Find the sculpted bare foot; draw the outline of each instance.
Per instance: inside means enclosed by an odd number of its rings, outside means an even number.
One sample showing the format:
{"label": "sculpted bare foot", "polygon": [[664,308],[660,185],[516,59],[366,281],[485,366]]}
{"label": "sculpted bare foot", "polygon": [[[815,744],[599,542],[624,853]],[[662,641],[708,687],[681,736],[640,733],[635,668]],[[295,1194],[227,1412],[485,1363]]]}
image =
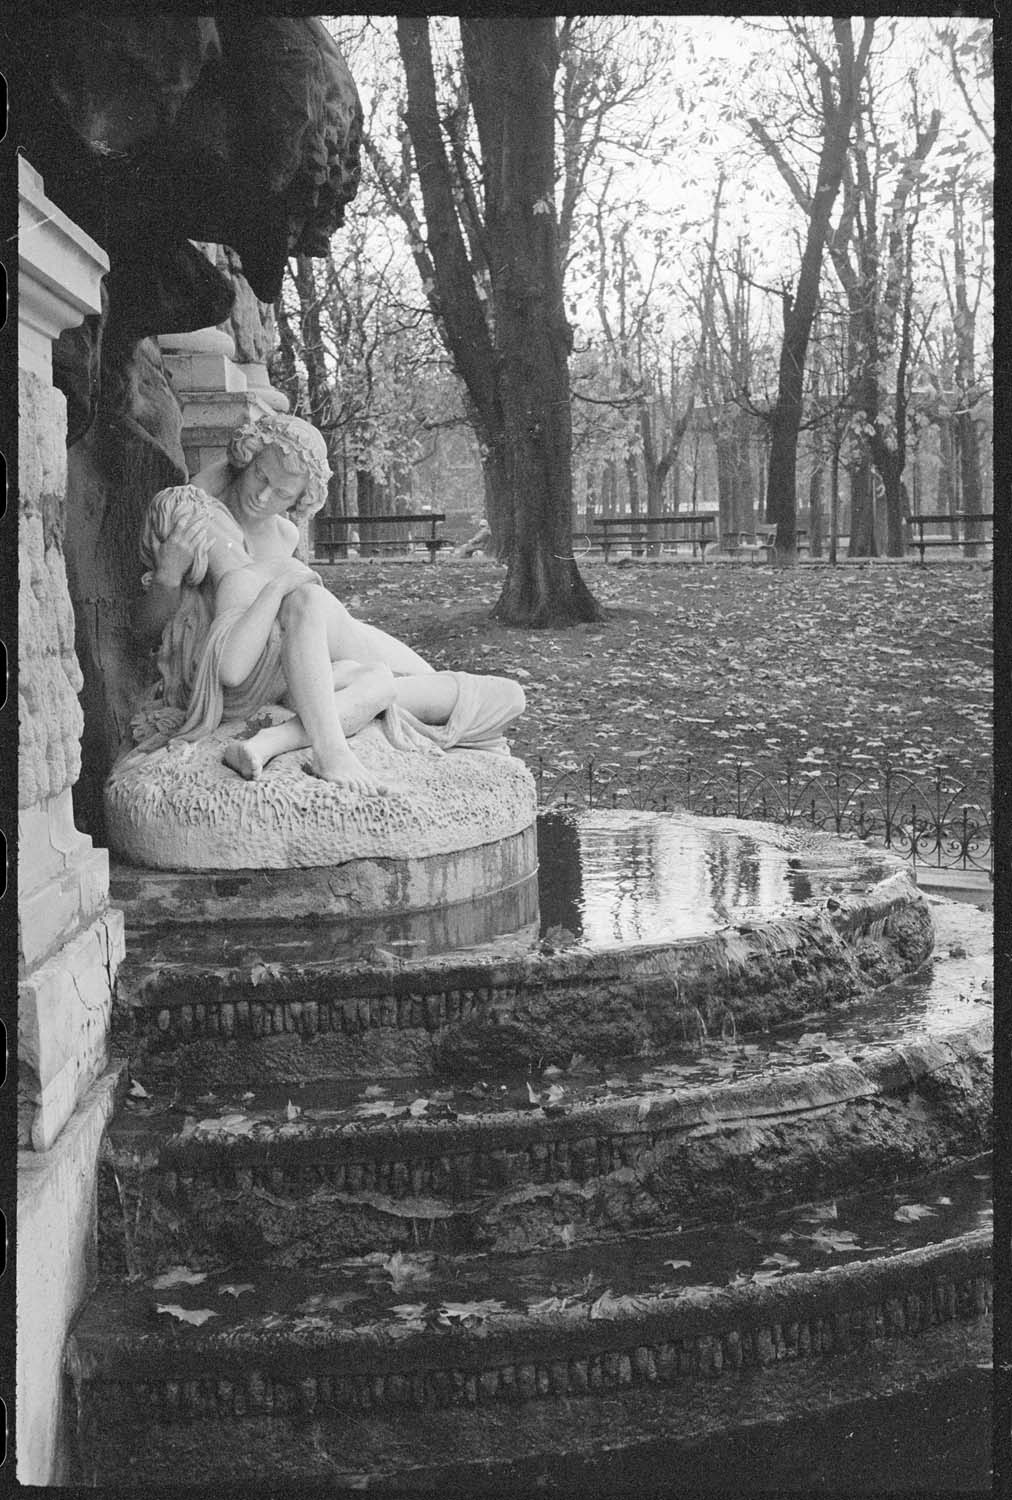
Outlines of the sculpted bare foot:
{"label": "sculpted bare foot", "polygon": [[223,762],[245,779],[256,780],[263,774],[263,763],[253,747],[253,740],[238,740],[229,742],[223,753]]}
{"label": "sculpted bare foot", "polygon": [[303,769],[309,774],[332,783],[346,786],[351,789],[367,793],[386,793],[389,789],[388,785],[372,774],[350,750],[322,763],[315,754],[312,760],[305,763]]}

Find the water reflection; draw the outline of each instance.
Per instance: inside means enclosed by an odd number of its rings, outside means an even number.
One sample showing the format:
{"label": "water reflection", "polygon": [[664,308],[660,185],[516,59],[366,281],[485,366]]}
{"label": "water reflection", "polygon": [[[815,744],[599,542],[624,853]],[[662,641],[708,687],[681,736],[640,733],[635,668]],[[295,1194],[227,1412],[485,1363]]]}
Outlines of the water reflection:
{"label": "water reflection", "polygon": [[538,826],[542,932],[561,925],[589,945],[665,941],[702,935],[732,923],[779,915],[812,895],[811,881],[794,856],[759,837],[718,825],[708,828],[670,814],[612,811],[541,815]]}

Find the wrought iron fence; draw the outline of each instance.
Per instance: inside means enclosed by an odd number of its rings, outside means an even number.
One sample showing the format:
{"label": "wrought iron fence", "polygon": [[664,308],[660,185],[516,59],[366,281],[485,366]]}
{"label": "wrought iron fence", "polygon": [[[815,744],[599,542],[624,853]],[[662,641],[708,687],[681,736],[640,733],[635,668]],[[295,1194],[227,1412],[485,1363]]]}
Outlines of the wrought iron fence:
{"label": "wrought iron fence", "polygon": [[607,763],[589,761],[583,766],[552,770],[540,756],[535,771],[539,805],[544,809],[625,808],[666,811],[682,808],[695,813],[793,823],[839,833],[847,832],[908,857],[914,864],[986,872],[993,877],[993,783],[971,784],[942,766],[920,776],[892,764],[864,765],[842,759],[813,765],[791,760],[761,767],[740,761],[710,769],[690,757],[661,771],[638,767],[630,773]]}

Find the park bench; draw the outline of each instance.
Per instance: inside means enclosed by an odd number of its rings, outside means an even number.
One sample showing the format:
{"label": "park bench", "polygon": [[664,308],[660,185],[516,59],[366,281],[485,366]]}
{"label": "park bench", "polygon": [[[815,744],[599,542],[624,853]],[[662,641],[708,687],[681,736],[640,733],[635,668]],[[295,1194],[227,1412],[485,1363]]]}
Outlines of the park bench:
{"label": "park bench", "polygon": [[[445,520],[445,513],[425,512],[398,515],[316,516],[313,521],[313,554],[318,560],[333,562],[337,556],[344,557],[353,541],[352,533],[357,530],[360,538],[354,544],[360,547],[364,544],[390,550],[410,551],[419,544],[429,550],[429,562],[434,562],[440,549],[454,545],[451,540],[438,535],[437,529]],[[428,533],[419,537],[412,533],[382,537],[367,534],[372,528],[428,526]]]}
{"label": "park bench", "polygon": [[650,516],[629,515],[593,518],[591,522],[591,536],[594,543],[600,545],[606,562],[612,547],[627,545],[635,555],[642,555],[648,545],[671,546],[687,541],[691,543],[694,557],[698,545],[700,560],[705,560],[705,548],[717,542],[717,512],[694,512],[678,515]]}
{"label": "park bench", "polygon": [[[754,532],[733,531],[724,533],[721,539],[721,550],[733,559],[741,553],[748,554],[753,564],[760,559],[770,561],[775,553],[776,524],[759,523],[755,527]],[[799,553],[807,548],[807,528],[796,528],[796,547]]]}
{"label": "park bench", "polygon": [[[911,536],[907,543],[908,550],[914,549],[918,550],[920,564],[925,564],[925,552],[928,547],[953,547],[962,548],[991,545],[991,536],[971,536],[967,535],[969,523],[978,523],[989,528],[993,521],[993,513],[974,514],[966,512],[956,512],[951,514],[929,514],[913,515],[908,518],[912,530],[916,530],[917,536]],[[944,533],[925,534],[925,527],[945,527]],[[952,532],[953,524],[957,527],[958,534],[954,536]]]}

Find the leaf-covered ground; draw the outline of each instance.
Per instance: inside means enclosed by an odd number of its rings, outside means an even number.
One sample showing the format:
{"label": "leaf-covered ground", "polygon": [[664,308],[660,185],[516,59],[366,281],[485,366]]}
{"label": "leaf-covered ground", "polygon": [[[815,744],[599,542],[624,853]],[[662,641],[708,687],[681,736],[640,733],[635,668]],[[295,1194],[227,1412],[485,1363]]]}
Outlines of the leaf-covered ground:
{"label": "leaf-covered ground", "polygon": [[532,764],[540,753],[553,771],[581,765],[589,759],[630,770],[639,761],[660,770],[691,753],[706,767],[741,760],[751,765],[860,756],[918,771],[942,764],[977,783],[989,774],[991,751],[991,571],[981,565],[801,567],[785,571],[759,566],[583,562],[581,572],[610,617],[606,624],[538,632],[504,627],[488,618],[505,574],[494,562],[441,559],[436,563],[354,560],[326,571],[327,582],[355,614],[404,638],[437,666],[516,676],[526,689],[529,708],[510,735],[514,750]]}

